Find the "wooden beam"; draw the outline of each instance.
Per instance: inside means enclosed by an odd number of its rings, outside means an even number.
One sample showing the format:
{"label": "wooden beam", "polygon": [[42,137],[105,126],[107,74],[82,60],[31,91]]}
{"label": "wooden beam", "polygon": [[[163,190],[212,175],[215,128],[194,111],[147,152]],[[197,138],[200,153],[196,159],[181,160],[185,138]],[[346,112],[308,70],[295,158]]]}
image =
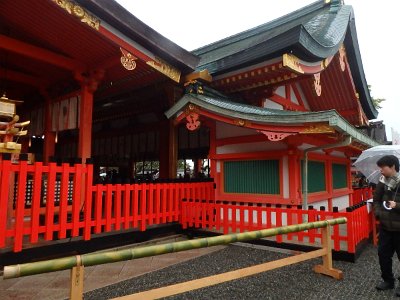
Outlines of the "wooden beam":
{"label": "wooden beam", "polygon": [[76,60],[53,52],[46,49],[42,48],[23,42],[19,40],[13,39],[4,35],[0,35],[0,49],[5,49],[5,50],[20,54],[24,56],[50,64],[67,70],[76,71],[82,71],[86,70],[86,65]]}
{"label": "wooden beam", "polygon": [[19,72],[7,69],[7,70],[0,68],[0,79],[4,79],[7,80],[26,84],[32,86],[40,88],[45,86],[49,84],[48,83],[47,81],[37,77],[29,75]]}
{"label": "wooden beam", "polygon": [[114,299],[122,300],[145,299],[157,299],[174,295],[198,289],[218,284],[229,281],[246,277],[260,273],[307,260],[326,255],[327,251],[325,248],[313,251],[265,263],[220,274],[202,278],[190,281],[159,288],[126,296],[115,298]]}

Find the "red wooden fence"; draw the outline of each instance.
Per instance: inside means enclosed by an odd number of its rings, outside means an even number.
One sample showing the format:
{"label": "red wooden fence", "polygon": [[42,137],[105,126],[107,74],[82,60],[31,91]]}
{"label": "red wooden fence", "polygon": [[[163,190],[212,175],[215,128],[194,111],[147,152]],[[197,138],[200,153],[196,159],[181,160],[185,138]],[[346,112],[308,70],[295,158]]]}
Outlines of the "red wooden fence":
{"label": "red wooden fence", "polygon": [[[93,166],[78,164],[70,165],[66,163],[59,165],[52,163],[44,166],[40,161],[30,165],[24,160],[15,165],[9,160],[0,160],[0,248],[11,247],[15,251],[21,251],[24,245],[37,243],[41,240],[81,236],[88,241],[93,234],[130,229],[146,230],[147,226],[180,221],[184,227],[204,228],[225,232],[240,232],[300,223],[306,220],[313,221],[345,216],[349,219],[346,225],[335,226],[332,236],[335,251],[341,249],[354,254],[357,243],[369,236],[372,226],[364,201],[373,196],[370,189],[355,190],[353,196],[354,203],[361,203],[344,212],[327,212],[323,210],[303,210],[297,207],[283,207],[259,204],[214,201],[214,182],[185,182],[93,185]],[[286,241],[313,244],[321,240],[321,231],[314,229],[309,231],[286,235]],[[182,199],[206,199],[201,201],[182,201]],[[283,242],[283,236],[276,236],[276,242]]]}
{"label": "red wooden fence", "polygon": [[365,187],[363,188],[354,188],[353,191],[352,203],[349,204],[351,205],[355,205],[364,201],[366,201],[372,198],[373,196],[373,191],[372,187]]}
{"label": "red wooden fence", "polygon": [[[337,218],[342,217],[346,217],[348,222],[339,226],[334,226],[332,234],[332,238],[334,250],[343,250],[351,253],[355,253],[356,245],[369,236],[372,230],[372,226],[366,204],[362,203],[349,208],[342,212],[335,211],[333,212],[328,212],[323,209],[319,210],[312,209],[304,210],[296,206],[280,207],[278,204],[275,208],[267,204],[258,204],[256,205],[234,202],[188,200],[184,199],[181,204],[182,212],[182,217],[181,221],[184,229],[191,227],[219,231],[225,234],[277,227],[296,224],[306,221],[313,222],[313,221]],[[277,243],[288,242],[312,245],[321,244],[321,229],[312,229],[307,231],[287,234],[285,238],[281,235],[274,237]]]}
{"label": "red wooden fence", "polygon": [[163,224],[178,221],[180,217],[180,198],[198,198],[212,200],[214,193],[214,182],[190,182],[93,185],[93,166],[78,164],[71,166],[66,163],[59,165],[52,163],[44,166],[40,161],[29,165],[25,160],[13,165],[10,160],[0,160],[0,248],[12,247],[15,252],[21,251],[24,244],[33,244],[43,239],[49,241],[57,238],[62,239],[68,236],[74,237],[81,236],[86,240],[90,239],[92,234],[135,228],[145,231],[148,225]]}

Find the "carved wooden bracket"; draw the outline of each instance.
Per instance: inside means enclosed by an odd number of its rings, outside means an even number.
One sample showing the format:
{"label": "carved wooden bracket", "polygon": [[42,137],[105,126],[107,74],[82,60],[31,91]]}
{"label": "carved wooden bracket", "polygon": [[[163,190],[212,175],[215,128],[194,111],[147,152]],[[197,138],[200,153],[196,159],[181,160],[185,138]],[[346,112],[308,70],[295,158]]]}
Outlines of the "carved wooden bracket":
{"label": "carved wooden bracket", "polygon": [[265,135],[268,139],[269,140],[274,142],[282,140],[291,135],[294,135],[298,133],[277,132],[267,131],[260,130],[256,130],[259,132]]}
{"label": "carved wooden bracket", "polygon": [[198,130],[196,129],[200,128],[201,123],[199,120],[199,115],[196,113],[190,113],[190,114],[186,116],[187,124],[186,123],[186,128],[191,131]]}
{"label": "carved wooden bracket", "polygon": [[317,96],[321,96],[322,90],[322,88],[320,78],[320,73],[318,73],[313,75],[314,77],[314,79],[313,84],[315,92]]}

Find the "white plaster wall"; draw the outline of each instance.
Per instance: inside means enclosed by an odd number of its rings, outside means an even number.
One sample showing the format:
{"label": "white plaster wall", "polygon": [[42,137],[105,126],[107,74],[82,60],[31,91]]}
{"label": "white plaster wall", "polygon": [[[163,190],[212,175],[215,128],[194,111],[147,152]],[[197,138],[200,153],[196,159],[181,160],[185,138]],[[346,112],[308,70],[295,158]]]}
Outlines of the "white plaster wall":
{"label": "white plaster wall", "polygon": [[310,110],[310,107],[305,96],[299,83],[296,82],[295,84],[298,90],[304,105],[306,108],[306,109]]}
{"label": "white plaster wall", "polygon": [[343,210],[348,207],[349,207],[349,195],[346,195],[341,197],[335,198],[332,201],[332,206],[335,207],[335,206],[338,207],[339,211],[342,210]]}
{"label": "white plaster wall", "polygon": [[296,96],[292,87],[290,87],[290,92],[291,102],[295,103],[295,104],[299,105],[299,102]]}
{"label": "white plaster wall", "polygon": [[267,141],[267,139],[265,136],[266,141],[264,142],[246,143],[237,144],[233,144],[221,146],[216,148],[216,153],[219,154],[240,153],[255,152],[262,151],[285,150],[287,149],[287,145],[285,143],[279,142],[271,142]]}
{"label": "white plaster wall", "polygon": [[313,209],[319,210],[320,206],[325,206],[326,210],[328,210],[328,200],[326,199],[327,200],[323,200],[316,202],[310,203],[307,205],[311,205],[315,208]]}
{"label": "white plaster wall", "polygon": [[286,86],[280,86],[275,90],[275,94],[276,94],[284,98],[286,98],[285,87]]}
{"label": "white plaster wall", "polygon": [[283,106],[271,100],[267,99],[263,102],[263,106],[264,108],[273,109],[283,110]]}
{"label": "white plaster wall", "polygon": [[232,125],[221,122],[217,122],[216,125],[216,138],[218,139],[231,137],[242,136],[254,135],[259,134],[256,130]]}

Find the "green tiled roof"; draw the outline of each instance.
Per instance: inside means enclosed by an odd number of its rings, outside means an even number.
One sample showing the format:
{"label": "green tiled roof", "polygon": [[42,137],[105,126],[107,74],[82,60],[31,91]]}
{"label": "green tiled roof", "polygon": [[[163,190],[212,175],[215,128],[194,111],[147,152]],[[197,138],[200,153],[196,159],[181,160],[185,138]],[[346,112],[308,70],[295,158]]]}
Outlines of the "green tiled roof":
{"label": "green tiled roof", "polygon": [[326,123],[340,132],[350,135],[358,142],[372,147],[380,144],[360,132],[350,124],[334,110],[315,112],[298,112],[263,108],[234,102],[224,98],[198,94],[186,94],[171,108],[164,114],[169,118],[176,117],[185,108],[187,104],[191,103],[203,109],[225,117],[234,118],[238,118],[261,124],[272,125],[298,125],[318,123]]}
{"label": "green tiled roof", "polygon": [[[331,6],[323,1],[318,1],[283,17],[206,46],[193,51],[194,54],[199,55],[201,59],[197,69],[202,69],[207,68],[210,73],[218,72],[222,68],[227,67],[217,61],[233,55],[238,55],[243,51],[242,60],[252,59],[259,55],[267,55],[283,49],[288,50],[297,50],[292,47],[298,42],[303,51],[292,52],[298,56],[304,58],[308,61],[318,61],[336,53],[340,44],[344,38],[352,9],[351,6],[341,6],[335,11],[331,11]],[[257,52],[256,48],[262,48],[264,51]]]}
{"label": "green tiled roof", "polygon": [[333,0],[329,3],[320,0],[275,20],[256,27],[192,51],[192,53],[199,56],[200,60],[196,70],[207,70],[213,77],[254,64],[281,56],[285,53],[290,53],[308,62],[320,61],[337,53],[340,46],[344,41],[351,70],[356,88],[359,94],[363,109],[369,119],[377,118],[378,113],[372,103],[364,73],[358,43],[352,6],[342,4],[340,0]]}

